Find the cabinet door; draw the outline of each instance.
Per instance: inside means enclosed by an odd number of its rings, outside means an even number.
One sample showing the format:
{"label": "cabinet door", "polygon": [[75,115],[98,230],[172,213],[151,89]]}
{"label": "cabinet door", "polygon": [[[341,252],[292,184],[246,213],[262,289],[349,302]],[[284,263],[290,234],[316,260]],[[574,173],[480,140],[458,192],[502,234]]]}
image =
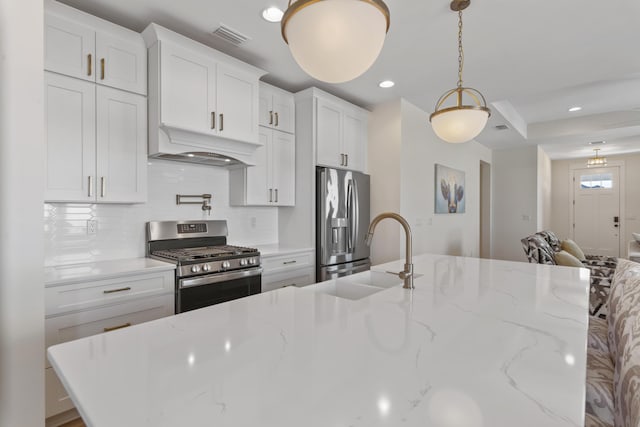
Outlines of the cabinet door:
{"label": "cabinet door", "polygon": [[146,201],[147,159],[146,144],[147,140],[146,113],[146,97],[102,86],[97,86],[97,200],[101,202],[112,202],[129,203]]}
{"label": "cabinet door", "polygon": [[126,40],[102,33],[96,33],[96,82],[109,86],[141,94],[146,95],[147,89],[146,79],[147,73],[147,53],[146,48],[141,38],[134,40]]}
{"label": "cabinet door", "polygon": [[271,165],[272,186],[274,187],[274,202],[280,206],[295,206],[295,138],[292,134],[276,131],[274,129],[271,147],[271,156],[272,160]]}
{"label": "cabinet door", "polygon": [[367,130],[367,120],[366,116],[359,112],[346,110],[343,118],[344,122],[343,141],[343,151],[346,156],[344,166],[351,170],[364,171],[366,168]]}
{"label": "cabinet door", "polygon": [[279,91],[274,93],[273,98],[274,124],[274,128],[280,131],[291,133],[295,133],[295,101],[293,95]]}
{"label": "cabinet door", "polygon": [[162,42],[160,51],[161,61],[161,99],[160,120],[161,124],[202,133],[217,134],[216,87],[216,65],[214,61],[194,54],[184,49],[177,48],[166,42]]}
{"label": "cabinet door", "polygon": [[61,75],[45,72],[45,135],[46,167],[45,176],[45,201],[86,202],[95,201],[95,84]]}
{"label": "cabinet door", "polygon": [[217,69],[217,85],[218,127],[219,135],[227,138],[248,141],[258,141],[258,80],[256,76],[226,65],[219,62]]}
{"label": "cabinet door", "polygon": [[272,128],[274,123],[273,106],[273,95],[271,90],[269,86],[260,83],[259,88],[259,125]]}
{"label": "cabinet door", "polygon": [[255,152],[254,157],[256,165],[246,168],[246,205],[268,205],[271,201],[269,198],[269,190],[271,187],[269,174],[269,170],[271,135],[272,131],[266,128],[260,127],[259,134],[259,139],[262,144]]}
{"label": "cabinet door", "polygon": [[50,14],[45,14],[44,25],[44,66],[47,70],[89,81],[95,81],[95,32],[90,28]]}
{"label": "cabinet door", "polygon": [[342,125],[342,111],[340,106],[322,98],[317,98],[317,118],[316,122],[317,142],[317,164],[332,167],[344,167],[343,157],[341,149]]}

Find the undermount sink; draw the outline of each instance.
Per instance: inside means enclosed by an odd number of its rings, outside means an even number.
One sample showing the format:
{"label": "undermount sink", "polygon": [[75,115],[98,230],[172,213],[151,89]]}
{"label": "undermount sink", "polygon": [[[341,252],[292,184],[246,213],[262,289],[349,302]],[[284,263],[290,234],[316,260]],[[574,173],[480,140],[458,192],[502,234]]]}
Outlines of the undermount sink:
{"label": "undermount sink", "polygon": [[[403,280],[396,275],[380,271],[367,271],[353,275],[342,277],[335,280],[314,285],[313,287],[316,292],[352,300],[357,300],[392,287],[403,285]],[[414,275],[415,279],[422,275]]]}

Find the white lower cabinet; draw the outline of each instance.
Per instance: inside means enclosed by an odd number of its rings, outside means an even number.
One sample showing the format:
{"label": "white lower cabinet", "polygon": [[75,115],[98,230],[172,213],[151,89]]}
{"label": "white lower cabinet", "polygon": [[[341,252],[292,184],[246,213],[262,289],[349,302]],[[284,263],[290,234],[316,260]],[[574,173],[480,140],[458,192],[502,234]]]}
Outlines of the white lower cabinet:
{"label": "white lower cabinet", "polygon": [[[152,273],[132,274],[116,278],[50,286],[45,289],[46,302],[45,335],[45,348],[65,342],[119,329],[168,316],[174,315],[174,274],[173,270]],[[45,414],[47,418],[54,417],[74,408],[73,404],[45,355]],[[48,420],[47,425],[56,425]]]}
{"label": "white lower cabinet", "polygon": [[262,280],[262,293],[283,287],[294,286],[300,287],[315,283],[315,274],[314,251],[309,249],[308,251],[298,251],[286,253],[278,253],[262,256],[262,265],[263,269]]}

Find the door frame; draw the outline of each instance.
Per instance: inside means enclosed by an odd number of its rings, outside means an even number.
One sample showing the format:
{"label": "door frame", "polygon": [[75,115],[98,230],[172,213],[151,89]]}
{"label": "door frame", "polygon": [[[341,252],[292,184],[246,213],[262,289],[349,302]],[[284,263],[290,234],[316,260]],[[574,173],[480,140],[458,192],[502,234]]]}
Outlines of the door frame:
{"label": "door frame", "polygon": [[[619,199],[620,202],[619,211],[620,224],[619,229],[619,257],[625,256],[627,247],[626,226],[626,192],[625,185],[626,181],[625,164],[625,160],[610,160],[605,167],[619,167],[619,190],[620,188]],[[575,199],[575,186],[573,180],[574,175],[576,170],[587,169],[585,162],[581,159],[580,163],[576,162],[569,164],[569,173],[568,180],[570,189],[568,202],[569,206],[569,226],[571,239],[574,239],[574,215],[575,207],[573,202]]]}

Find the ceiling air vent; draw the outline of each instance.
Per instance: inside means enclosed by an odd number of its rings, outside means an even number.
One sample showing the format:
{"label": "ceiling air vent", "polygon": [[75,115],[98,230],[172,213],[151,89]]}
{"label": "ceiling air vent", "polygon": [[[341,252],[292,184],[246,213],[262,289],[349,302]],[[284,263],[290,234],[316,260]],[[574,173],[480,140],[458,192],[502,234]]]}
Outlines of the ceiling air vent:
{"label": "ceiling air vent", "polygon": [[605,141],[603,140],[599,141],[595,141],[589,142],[589,145],[598,145],[605,144]]}
{"label": "ceiling air vent", "polygon": [[501,125],[497,125],[496,124],[495,129],[500,131],[504,130],[508,130],[509,128],[508,126],[504,124],[499,124]]}
{"label": "ceiling air vent", "polygon": [[242,34],[235,30],[223,24],[221,24],[212,34],[219,37],[224,40],[236,46],[239,46],[245,42],[251,40],[251,38],[247,36]]}

